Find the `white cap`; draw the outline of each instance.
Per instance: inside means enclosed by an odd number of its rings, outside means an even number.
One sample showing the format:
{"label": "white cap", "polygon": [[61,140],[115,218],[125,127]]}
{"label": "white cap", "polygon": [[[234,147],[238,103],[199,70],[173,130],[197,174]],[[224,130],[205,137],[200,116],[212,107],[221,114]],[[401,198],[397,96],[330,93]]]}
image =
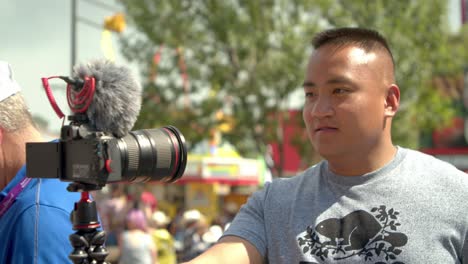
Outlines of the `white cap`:
{"label": "white cap", "polygon": [[21,90],[20,87],[13,77],[13,73],[10,66],[8,62],[2,61],[0,61],[0,102],[9,97],[15,94]]}
{"label": "white cap", "polygon": [[197,210],[196,209],[192,209],[185,212],[184,213],[182,217],[184,223],[186,224],[190,222],[194,222],[200,220],[202,217],[201,213]]}
{"label": "white cap", "polygon": [[161,211],[157,211],[152,214],[152,220],[158,225],[167,225],[170,221],[169,217],[163,212]]}

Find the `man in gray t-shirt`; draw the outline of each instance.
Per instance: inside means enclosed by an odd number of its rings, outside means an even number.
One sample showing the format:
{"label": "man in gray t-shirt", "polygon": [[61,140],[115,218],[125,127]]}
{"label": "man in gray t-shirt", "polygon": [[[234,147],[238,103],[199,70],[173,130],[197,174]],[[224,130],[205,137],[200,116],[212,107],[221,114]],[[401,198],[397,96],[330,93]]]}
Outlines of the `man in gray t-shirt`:
{"label": "man in gray t-shirt", "polygon": [[275,180],[253,195],[243,207],[218,243],[190,263],[390,263],[396,264],[409,263],[468,263],[468,176],[451,165],[419,152],[395,146],[392,141],[391,133],[392,121],[400,105],[400,89],[395,83],[393,56],[384,37],[375,31],[361,28],[339,28],[324,31],[316,35],[313,41],[314,49],[310,57],[303,84],[305,98],[303,117],[311,144],[324,160],[301,174],[289,179]]}
{"label": "man in gray t-shirt", "polygon": [[237,236],[252,243],[263,257],[271,263],[380,263],[441,263],[468,263],[463,257],[467,253],[468,215],[468,175],[446,163],[424,154],[403,148],[398,148],[395,158],[382,168],[359,177],[343,176],[331,173],[325,160],[298,176],[288,179],[277,180],[268,185],[261,191],[254,194],[240,212],[224,236]]}

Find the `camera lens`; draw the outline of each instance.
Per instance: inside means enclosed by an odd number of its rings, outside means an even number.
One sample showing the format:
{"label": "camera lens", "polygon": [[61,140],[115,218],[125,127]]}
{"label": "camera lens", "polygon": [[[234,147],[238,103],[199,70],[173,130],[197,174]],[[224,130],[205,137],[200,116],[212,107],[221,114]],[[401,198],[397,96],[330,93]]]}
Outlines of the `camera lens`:
{"label": "camera lens", "polygon": [[167,126],[162,128],[138,130],[129,132],[125,137],[119,139],[117,143],[117,147],[120,151],[122,175],[122,180],[132,182],[160,181],[165,182],[173,182],[180,178],[184,173],[187,161],[187,153],[185,139],[178,129],[172,126]]}

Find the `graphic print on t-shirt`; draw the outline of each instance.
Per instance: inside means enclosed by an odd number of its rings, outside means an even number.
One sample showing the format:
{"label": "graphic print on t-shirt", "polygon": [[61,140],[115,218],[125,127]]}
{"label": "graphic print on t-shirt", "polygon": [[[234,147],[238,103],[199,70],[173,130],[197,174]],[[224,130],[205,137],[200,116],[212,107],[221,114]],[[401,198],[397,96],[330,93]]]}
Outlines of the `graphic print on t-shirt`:
{"label": "graphic print on t-shirt", "polygon": [[298,243],[304,254],[317,257],[323,261],[327,259],[336,261],[359,257],[361,259],[365,261],[393,261],[390,263],[404,263],[398,261],[398,256],[402,251],[401,247],[407,244],[408,237],[397,230],[400,225],[398,218],[399,213],[392,208],[387,211],[386,206],[382,205],[381,206],[372,208],[370,213],[363,210],[359,210],[352,212],[341,218],[330,218],[322,221],[315,226],[308,226],[306,232],[302,233],[298,238]]}

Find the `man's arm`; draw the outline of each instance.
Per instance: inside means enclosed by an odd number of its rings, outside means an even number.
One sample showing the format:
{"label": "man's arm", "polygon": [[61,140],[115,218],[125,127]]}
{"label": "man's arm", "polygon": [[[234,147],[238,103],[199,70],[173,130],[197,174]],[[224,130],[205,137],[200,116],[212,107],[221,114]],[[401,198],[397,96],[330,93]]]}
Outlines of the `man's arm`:
{"label": "man's arm", "polygon": [[266,183],[264,187],[260,190],[255,192],[241,208],[227,230],[224,232],[224,236],[213,246],[199,256],[187,263],[192,264],[216,264],[220,263],[235,264],[262,264],[266,257],[268,250],[266,235],[266,230],[263,213],[265,200],[267,200],[267,194],[270,187],[270,183]]}
{"label": "man's arm", "polygon": [[256,248],[256,247],[246,240],[236,236],[227,236],[219,240],[215,245],[210,248],[205,252],[191,261],[187,262],[187,264],[215,264],[219,263],[232,264],[262,264],[262,257]]}

